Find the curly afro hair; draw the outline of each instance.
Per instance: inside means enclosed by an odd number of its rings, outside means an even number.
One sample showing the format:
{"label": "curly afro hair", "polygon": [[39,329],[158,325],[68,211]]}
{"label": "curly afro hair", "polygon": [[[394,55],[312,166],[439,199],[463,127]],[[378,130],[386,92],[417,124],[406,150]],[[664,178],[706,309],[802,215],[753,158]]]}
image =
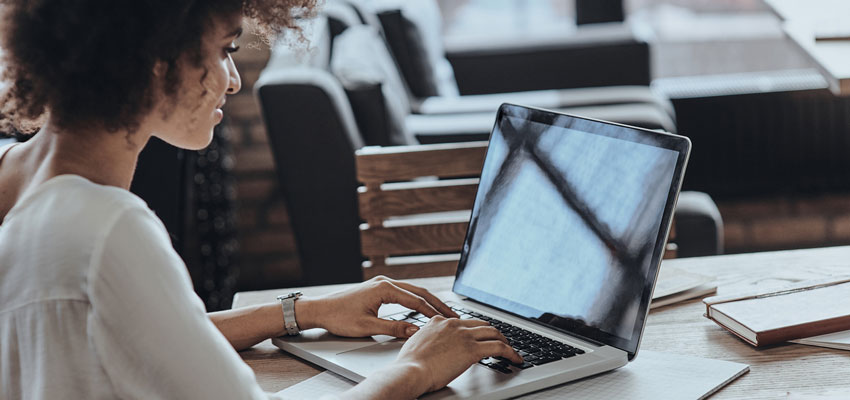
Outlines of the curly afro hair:
{"label": "curly afro hair", "polygon": [[178,59],[185,56],[197,66],[202,62],[201,39],[216,17],[240,13],[256,22],[257,29],[268,41],[285,30],[299,31],[298,18],[311,16],[315,10],[317,0],[0,0],[0,68],[4,69],[0,81],[0,134],[33,133],[39,126],[39,121],[48,111],[59,127],[67,129],[84,129],[93,125],[111,131],[123,129],[135,130],[143,116],[150,112],[154,102],[154,64],[161,62],[168,66],[164,84],[166,95],[173,96],[181,87]]}

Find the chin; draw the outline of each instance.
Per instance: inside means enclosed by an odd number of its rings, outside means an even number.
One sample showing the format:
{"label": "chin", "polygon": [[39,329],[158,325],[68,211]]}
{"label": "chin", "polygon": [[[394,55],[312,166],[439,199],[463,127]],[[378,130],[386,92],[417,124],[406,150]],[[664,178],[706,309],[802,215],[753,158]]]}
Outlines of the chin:
{"label": "chin", "polygon": [[187,146],[181,147],[187,150],[201,150],[209,146],[212,141],[213,137],[213,131],[211,128],[203,139],[187,144]]}
{"label": "chin", "polygon": [[211,143],[213,136],[213,130],[211,126],[209,129],[203,132],[197,131],[190,134],[180,136],[180,137],[167,137],[160,136],[160,138],[169,144],[182,149],[189,150],[200,150],[206,148]]}

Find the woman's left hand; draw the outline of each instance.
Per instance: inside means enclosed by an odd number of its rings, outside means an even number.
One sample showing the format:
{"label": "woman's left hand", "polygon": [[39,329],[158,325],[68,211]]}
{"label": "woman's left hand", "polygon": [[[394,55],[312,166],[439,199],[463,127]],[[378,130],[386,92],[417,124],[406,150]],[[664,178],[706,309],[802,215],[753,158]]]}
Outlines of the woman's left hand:
{"label": "woman's left hand", "polygon": [[406,322],[385,320],[378,318],[378,310],[382,304],[395,303],[419,312],[428,317],[439,315],[451,318],[458,318],[457,314],[449,307],[425,289],[408,283],[379,276],[349,289],[316,298],[304,297],[295,302],[296,319],[301,329],[321,327],[336,335],[348,337],[363,337],[381,334],[404,338],[409,337],[418,330],[416,326]]}

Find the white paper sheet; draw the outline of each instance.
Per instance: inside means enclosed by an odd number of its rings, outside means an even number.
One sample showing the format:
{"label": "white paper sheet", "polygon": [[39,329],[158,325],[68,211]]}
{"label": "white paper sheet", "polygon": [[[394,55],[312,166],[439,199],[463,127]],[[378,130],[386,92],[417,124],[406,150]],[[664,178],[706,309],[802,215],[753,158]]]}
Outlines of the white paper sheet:
{"label": "white paper sheet", "polygon": [[637,400],[692,399],[703,399],[750,369],[747,365],[733,362],[648,351],[641,351],[635,361],[623,368],[587,379],[562,385],[523,397],[532,400],[559,399],[608,399],[625,398]]}
{"label": "white paper sheet", "polygon": [[831,348],[843,350],[850,350],[850,331],[842,331],[803,339],[793,340],[791,342],[808,345]]}
{"label": "white paper sheet", "polygon": [[[676,355],[650,351],[641,351],[634,362],[615,371],[523,396],[522,399],[539,400],[572,398],[581,399],[603,399],[620,398],[656,400],[689,398],[696,399],[704,398],[749,370],[747,365],[733,362]],[[327,371],[312,378],[279,392],[280,396],[287,399],[307,399],[314,400],[327,395],[337,395],[354,386],[354,382],[331,372]]]}
{"label": "white paper sheet", "polygon": [[329,371],[325,371],[315,376],[276,393],[281,398],[289,400],[298,400],[302,399],[307,400],[318,400],[325,396],[329,396],[338,395],[354,386],[355,382]]}

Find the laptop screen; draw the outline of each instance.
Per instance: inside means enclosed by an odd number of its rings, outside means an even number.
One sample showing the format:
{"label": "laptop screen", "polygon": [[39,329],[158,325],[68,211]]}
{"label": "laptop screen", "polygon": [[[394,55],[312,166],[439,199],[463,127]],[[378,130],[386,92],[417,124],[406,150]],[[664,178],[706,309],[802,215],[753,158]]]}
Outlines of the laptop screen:
{"label": "laptop screen", "polygon": [[504,104],[500,110],[490,141],[454,286],[454,292],[505,311],[628,351],[631,356],[636,352],[658,268],[689,148],[686,138]]}

